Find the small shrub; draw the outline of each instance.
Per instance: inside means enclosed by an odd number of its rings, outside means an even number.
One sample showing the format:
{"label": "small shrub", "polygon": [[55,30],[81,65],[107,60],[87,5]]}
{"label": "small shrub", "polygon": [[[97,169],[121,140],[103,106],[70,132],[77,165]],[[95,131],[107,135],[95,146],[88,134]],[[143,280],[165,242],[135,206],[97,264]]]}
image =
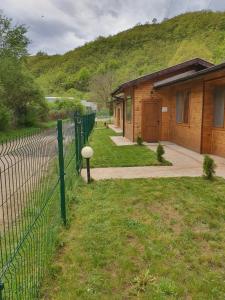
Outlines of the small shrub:
{"label": "small shrub", "polygon": [[213,178],[215,174],[216,165],[214,161],[210,156],[206,155],[205,155],[203,163],[203,174],[205,178],[209,180],[213,179]]}
{"label": "small shrub", "polygon": [[143,145],[143,140],[139,135],[137,138],[137,143],[139,146]]}
{"label": "small shrub", "polygon": [[163,162],[163,156],[165,153],[165,152],[163,147],[160,143],[157,148],[157,152],[156,150],[157,155],[157,159],[159,162]]}

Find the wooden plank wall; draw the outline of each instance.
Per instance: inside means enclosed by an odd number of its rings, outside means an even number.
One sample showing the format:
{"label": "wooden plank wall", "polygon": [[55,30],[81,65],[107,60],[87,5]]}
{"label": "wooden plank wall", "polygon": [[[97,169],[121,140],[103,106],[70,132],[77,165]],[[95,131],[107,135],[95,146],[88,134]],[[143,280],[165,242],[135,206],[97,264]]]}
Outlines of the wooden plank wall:
{"label": "wooden plank wall", "polygon": [[[113,107],[113,124],[118,127],[122,128],[123,116],[123,106],[122,102],[118,103],[119,102],[114,102]],[[118,121],[117,123],[118,120],[117,116],[118,112],[118,109],[120,109],[120,124],[118,124]]]}
{"label": "wooden plank wall", "polygon": [[[125,95],[132,95],[133,103],[132,121],[130,122],[125,121],[125,136],[131,140],[135,141],[138,136],[142,136],[142,106],[143,100],[149,99],[147,100],[157,99],[160,103],[161,108],[167,108],[167,111],[161,113],[160,128],[160,140],[167,140],[188,148],[197,152],[218,154],[216,155],[225,156],[225,128],[219,129],[213,127],[213,91],[216,85],[221,84],[225,85],[225,72],[225,71],[207,75],[201,79],[196,79],[189,82],[176,85],[158,90],[154,90],[152,81],[140,84],[131,89],[125,91]],[[190,90],[190,101],[189,124],[176,124],[176,93],[182,90]],[[207,85],[207,81],[218,77],[218,79]],[[206,82],[205,93],[203,91],[203,82]],[[205,105],[203,109],[203,93]],[[221,76],[224,76],[223,80],[220,80]]]}
{"label": "wooden plank wall", "polygon": [[137,139],[138,136],[142,136],[142,103],[144,99],[146,99],[150,98],[152,87],[153,89],[153,86],[151,82],[147,82],[147,83],[142,84],[135,88],[134,91],[134,100],[135,98],[134,105],[135,114],[134,123],[134,139]]}
{"label": "wooden plank wall", "polygon": [[213,154],[225,157],[225,130],[219,130],[213,129],[212,132],[212,152]]}
{"label": "wooden plank wall", "polygon": [[[124,135],[129,139],[132,135],[132,140],[134,141],[136,140],[138,136],[142,136],[142,101],[148,99],[149,101],[157,99],[160,103],[160,106],[164,105],[167,106],[167,101],[165,101],[162,105],[162,100],[161,93],[153,89],[153,85],[155,81],[161,80],[165,79],[169,77],[168,74],[154,80],[150,80],[146,82],[138,84],[139,85],[134,86],[133,91],[133,118],[132,122],[133,132],[133,136],[132,133],[132,129],[130,125],[126,123],[127,131],[128,132]],[[168,129],[167,125],[169,116],[168,118],[169,113],[162,113],[162,119],[160,120],[161,124],[159,125],[163,127],[163,130],[161,130],[161,140],[167,140],[169,136],[168,135]],[[179,74],[187,71],[192,68],[189,67],[182,70],[177,71],[173,73],[173,77],[174,76]],[[126,93],[129,94],[129,90],[126,90]]]}
{"label": "wooden plank wall", "polygon": [[212,136],[213,116],[213,96],[212,98],[214,86],[210,85],[205,85],[204,92],[204,99],[203,116],[202,135],[202,153],[206,153],[211,154],[212,152]]}
{"label": "wooden plank wall", "polygon": [[[168,140],[182,146],[197,152],[201,152],[201,137],[202,115],[203,91],[203,83],[198,81],[194,83],[180,84],[176,86],[170,88],[162,94],[162,105],[168,107],[168,113],[165,117],[163,122],[162,133],[162,138],[166,139],[168,136]],[[176,121],[176,93],[183,90],[190,90],[189,124],[178,124]]]}
{"label": "wooden plank wall", "polygon": [[[213,99],[214,89],[219,86],[225,86],[225,77],[219,77],[219,74],[217,75],[218,79],[212,80],[213,78],[211,75],[208,79],[208,81],[206,77],[205,88],[205,93],[203,121],[203,135],[202,152],[205,153],[213,154],[225,157],[225,123],[223,128],[214,128],[213,125]],[[224,76],[221,73],[220,76]]]}
{"label": "wooden plank wall", "polygon": [[[134,129],[134,122],[135,118],[134,107],[134,95],[133,88],[128,88],[130,89],[126,89],[124,93],[125,95],[125,129],[124,136],[129,139],[129,140],[134,141],[134,133],[133,135]],[[127,121],[126,118],[126,98],[128,97],[131,96],[132,98],[132,116],[131,121]]]}
{"label": "wooden plank wall", "polygon": [[[172,102],[171,97],[171,93],[170,89],[167,88],[162,91],[159,91],[158,93],[161,100],[161,111],[162,111],[161,115],[161,119],[160,126],[161,124],[160,133],[160,140],[163,141],[169,141],[170,139],[170,132],[171,108],[171,104]],[[163,112],[162,109],[167,110]]]}

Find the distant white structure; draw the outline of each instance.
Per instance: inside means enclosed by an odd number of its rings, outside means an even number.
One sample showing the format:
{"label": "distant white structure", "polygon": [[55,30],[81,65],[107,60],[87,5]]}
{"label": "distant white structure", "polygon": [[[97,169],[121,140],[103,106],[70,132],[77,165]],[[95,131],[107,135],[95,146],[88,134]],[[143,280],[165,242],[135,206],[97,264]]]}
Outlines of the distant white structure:
{"label": "distant white structure", "polygon": [[81,104],[89,110],[93,111],[94,112],[98,111],[97,110],[97,104],[93,102],[90,102],[85,100],[81,100]]}
{"label": "distant white structure", "polygon": [[75,98],[73,97],[58,97],[50,96],[46,96],[45,99],[49,102],[55,102],[57,100],[68,99],[72,100]]}
{"label": "distant white structure", "polygon": [[[96,103],[84,100],[81,100],[81,104],[88,110],[95,112],[97,111],[97,105]],[[55,102],[56,100],[60,100],[67,99],[72,100],[75,98],[73,97],[67,97],[69,96],[63,97],[58,97],[50,96],[46,96],[45,99],[49,102]]]}

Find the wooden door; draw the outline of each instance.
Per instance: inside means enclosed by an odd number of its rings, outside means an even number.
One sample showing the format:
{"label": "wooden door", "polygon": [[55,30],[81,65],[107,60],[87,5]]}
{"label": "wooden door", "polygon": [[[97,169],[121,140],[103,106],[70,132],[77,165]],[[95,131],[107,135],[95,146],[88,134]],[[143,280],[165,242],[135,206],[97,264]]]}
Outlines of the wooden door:
{"label": "wooden door", "polygon": [[157,142],[159,141],[160,129],[159,131],[160,125],[160,101],[156,100],[149,100],[147,101],[143,101],[142,110],[142,137],[144,141],[149,142]]}

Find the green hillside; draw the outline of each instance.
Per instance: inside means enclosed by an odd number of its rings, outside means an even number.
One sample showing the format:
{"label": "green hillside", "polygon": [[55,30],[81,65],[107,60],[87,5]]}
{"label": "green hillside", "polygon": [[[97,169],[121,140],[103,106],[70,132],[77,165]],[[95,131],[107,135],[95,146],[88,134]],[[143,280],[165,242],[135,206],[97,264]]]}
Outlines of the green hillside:
{"label": "green hillside", "polygon": [[27,64],[46,94],[51,95],[68,93],[69,94],[76,94],[78,98],[83,96],[88,93],[90,80],[97,74],[104,74],[110,71],[114,73],[114,79],[113,86],[122,82],[153,71],[196,57],[200,57],[215,63],[219,63],[225,60],[225,13],[205,11],[184,14],[158,24],[152,24],[138,25],[133,28],[115,35],[106,38],[100,37],[96,40],[63,55],[58,55],[50,56],[44,55],[29,57]]}

